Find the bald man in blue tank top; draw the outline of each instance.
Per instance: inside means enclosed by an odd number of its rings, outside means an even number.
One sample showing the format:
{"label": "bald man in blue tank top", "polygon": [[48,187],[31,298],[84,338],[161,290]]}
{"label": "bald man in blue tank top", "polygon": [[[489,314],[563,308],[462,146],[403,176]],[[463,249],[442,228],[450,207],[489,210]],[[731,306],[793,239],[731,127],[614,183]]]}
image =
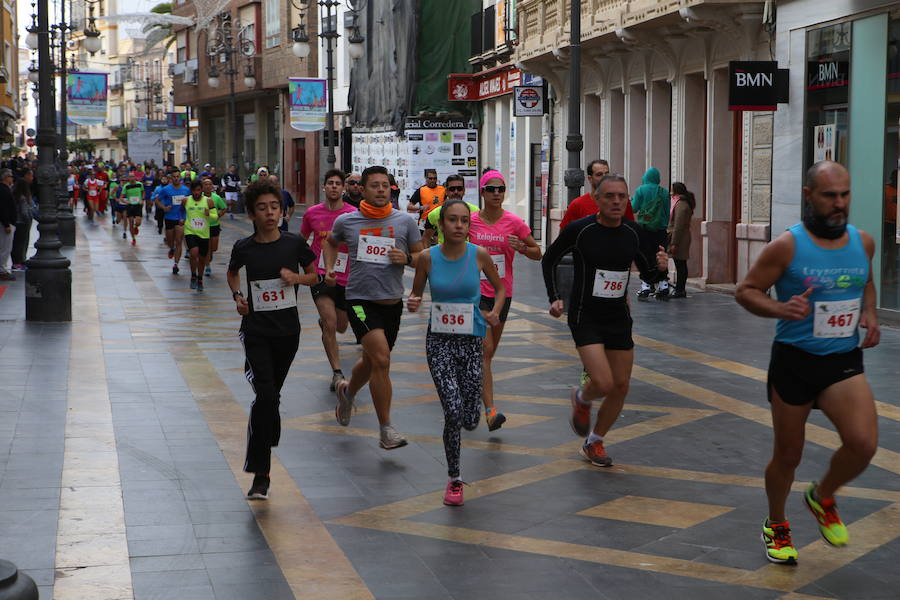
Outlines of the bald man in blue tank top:
{"label": "bald man in blue tank top", "polygon": [[[737,289],[736,300],[752,314],[778,319],[766,386],[773,416],[774,451],[765,473],[769,512],[762,529],[762,539],[769,562],[795,565],[798,557],[792,542],[784,507],[803,451],[806,421],[813,407],[822,410],[836,428],[842,442],[822,480],[808,484],[802,499],[817,521],[822,538],[833,546],[845,546],[850,538],[838,514],[834,498],[836,491],[864,471],[878,448],[877,416],[873,395],[864,374],[862,349],[875,347],[881,338],[876,313],[876,293],[870,269],[875,246],[871,236],[847,223],[850,206],[850,175],[842,165],[824,160],[808,169],[803,195],[803,220],[768,244]],[[765,293],[774,285],[778,301]],[[866,331],[860,345],[859,327]]]}

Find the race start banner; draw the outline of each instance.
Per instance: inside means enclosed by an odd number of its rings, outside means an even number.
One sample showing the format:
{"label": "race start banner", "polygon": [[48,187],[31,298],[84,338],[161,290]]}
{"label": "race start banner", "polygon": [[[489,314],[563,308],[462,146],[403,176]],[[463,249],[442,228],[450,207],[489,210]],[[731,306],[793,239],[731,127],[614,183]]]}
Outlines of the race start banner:
{"label": "race start banner", "polygon": [[107,79],[108,75],[104,73],[77,72],[67,74],[68,115],[70,120],[79,125],[93,125],[105,123],[107,119],[107,102],[108,94]]}
{"label": "race start banner", "polygon": [[179,139],[185,135],[186,131],[187,116],[186,113],[167,112],[166,115],[166,127],[168,138],[169,140]]}
{"label": "race start banner", "polygon": [[317,131],[325,129],[326,125],[327,109],[328,102],[326,80],[309,78],[289,78],[289,87],[291,126],[295,129],[301,131]]}

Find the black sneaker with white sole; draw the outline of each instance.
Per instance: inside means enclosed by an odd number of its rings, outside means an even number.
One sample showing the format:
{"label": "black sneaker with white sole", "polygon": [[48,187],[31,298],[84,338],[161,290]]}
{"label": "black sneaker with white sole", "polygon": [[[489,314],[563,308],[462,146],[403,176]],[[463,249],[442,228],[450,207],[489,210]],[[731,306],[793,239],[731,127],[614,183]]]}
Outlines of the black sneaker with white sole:
{"label": "black sneaker with white sole", "polygon": [[265,474],[255,474],[252,484],[247,494],[248,499],[268,500],[268,493],[270,482],[269,476]]}

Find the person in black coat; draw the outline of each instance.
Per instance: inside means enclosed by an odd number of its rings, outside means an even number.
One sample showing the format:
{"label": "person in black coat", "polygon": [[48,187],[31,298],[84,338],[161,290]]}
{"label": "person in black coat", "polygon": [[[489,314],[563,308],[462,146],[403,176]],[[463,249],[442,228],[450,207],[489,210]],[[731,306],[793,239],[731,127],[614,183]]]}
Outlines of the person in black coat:
{"label": "person in black coat", "polygon": [[9,265],[17,213],[11,190],[13,179],[12,171],[8,169],[1,169],[0,174],[0,280],[14,280],[15,278],[9,270]]}

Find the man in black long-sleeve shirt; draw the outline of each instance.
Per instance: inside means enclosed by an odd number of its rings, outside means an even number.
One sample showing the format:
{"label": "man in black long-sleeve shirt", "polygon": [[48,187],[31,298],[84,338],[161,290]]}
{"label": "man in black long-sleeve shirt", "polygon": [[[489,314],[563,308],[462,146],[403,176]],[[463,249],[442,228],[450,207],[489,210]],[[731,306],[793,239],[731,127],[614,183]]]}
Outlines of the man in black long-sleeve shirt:
{"label": "man in black long-sleeve shirt", "polygon": [[[594,194],[599,208],[599,213],[573,222],[563,230],[544,255],[542,262],[543,273],[550,303],[550,313],[555,317],[561,316],[564,307],[556,282],[556,265],[565,254],[572,252],[575,260],[574,281],[568,308],[568,322],[582,363],[590,378],[582,387],[573,389],[570,397],[572,408],[570,423],[576,434],[587,438],[581,450],[581,455],[596,466],[612,466],[612,459],[604,452],[603,439],[621,412],[628,389],[633,360],[632,321],[627,301],[627,290],[632,262],[636,264],[644,281],[657,282],[666,276],[668,257],[661,247],[655,258],[642,255],[636,223],[622,219],[629,199],[626,181],[621,176],[609,175],[602,178]],[[592,400],[603,398],[594,429],[590,432]]]}
{"label": "man in black long-sleeve shirt", "polygon": [[9,264],[17,213],[11,190],[11,186],[13,182],[13,176],[10,169],[1,169],[0,174],[0,280],[15,280],[14,276],[9,269]]}

